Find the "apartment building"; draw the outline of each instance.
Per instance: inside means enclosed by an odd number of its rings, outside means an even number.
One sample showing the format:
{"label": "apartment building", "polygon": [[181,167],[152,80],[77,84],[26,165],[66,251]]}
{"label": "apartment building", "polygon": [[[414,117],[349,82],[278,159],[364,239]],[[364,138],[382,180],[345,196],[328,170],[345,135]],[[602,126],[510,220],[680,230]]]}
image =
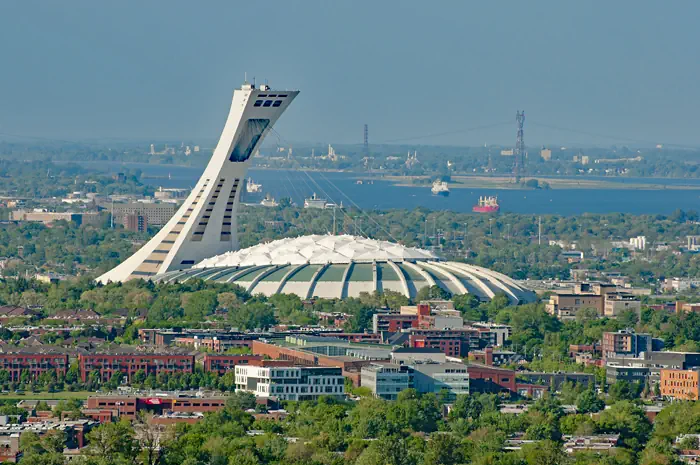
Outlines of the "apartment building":
{"label": "apartment building", "polygon": [[114,374],[120,372],[125,376],[127,382],[131,382],[132,378],[138,371],[148,376],[152,374],[156,376],[161,373],[192,373],[194,369],[195,359],[194,355],[188,354],[146,354],[135,352],[112,352],[92,354],[80,354],[78,358],[82,382],[86,382],[92,372],[98,372],[101,380],[105,382],[109,381]]}
{"label": "apartment building", "polygon": [[635,357],[639,356],[641,352],[651,352],[653,348],[653,337],[649,334],[638,334],[629,329],[613,332],[604,332],[602,339],[602,353],[603,357],[629,356]]}

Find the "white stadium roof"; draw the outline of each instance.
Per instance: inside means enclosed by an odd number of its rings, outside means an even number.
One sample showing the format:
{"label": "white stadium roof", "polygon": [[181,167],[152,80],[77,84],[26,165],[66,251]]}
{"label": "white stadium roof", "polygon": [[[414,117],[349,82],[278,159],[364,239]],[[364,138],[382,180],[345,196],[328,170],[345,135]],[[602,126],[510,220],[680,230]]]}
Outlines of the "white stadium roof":
{"label": "white stadium roof", "polygon": [[229,252],[206,259],[195,265],[194,268],[206,268],[220,266],[243,266],[321,264],[335,263],[366,262],[370,263],[377,260],[398,262],[405,261],[415,261],[438,260],[437,256],[430,251],[403,246],[395,243],[348,235],[309,235],[299,237],[281,239],[237,251]]}
{"label": "white stadium roof", "polygon": [[430,251],[408,247],[393,243],[352,236],[311,235],[301,237],[282,239],[205,259],[190,268],[157,275],[153,279],[159,282],[182,282],[192,279],[237,284],[252,294],[272,295],[279,293],[296,294],[303,299],[316,297],[327,298],[357,297],[362,293],[394,291],[414,299],[423,287],[436,285],[453,295],[470,293],[485,301],[500,293],[505,294],[513,304],[535,301],[535,294],[507,276],[482,267],[459,262],[444,261]]}

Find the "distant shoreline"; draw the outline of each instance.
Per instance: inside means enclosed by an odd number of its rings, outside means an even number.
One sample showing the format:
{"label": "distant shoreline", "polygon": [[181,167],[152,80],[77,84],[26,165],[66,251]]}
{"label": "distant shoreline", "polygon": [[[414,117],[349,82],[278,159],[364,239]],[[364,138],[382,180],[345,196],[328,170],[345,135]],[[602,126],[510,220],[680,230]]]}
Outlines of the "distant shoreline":
{"label": "distant shoreline", "polygon": [[[541,182],[546,182],[552,190],[563,189],[600,189],[623,190],[637,189],[646,190],[700,190],[700,179],[690,178],[652,178],[647,182],[642,178],[626,178],[620,176],[608,179],[599,177],[561,177],[546,175],[540,176],[523,176],[522,180],[536,179]],[[415,176],[395,175],[386,175],[380,172],[370,172],[334,169],[290,169],[270,167],[251,166],[250,170],[269,171],[299,171],[329,173],[344,173],[359,180],[370,179],[386,181],[400,187],[430,187],[429,180],[436,174]],[[513,184],[511,176],[495,176],[459,174],[451,175],[450,189],[472,189],[477,188],[486,189],[531,190],[519,184]],[[206,166],[197,166],[173,164],[159,164],[143,162],[124,162],[124,166],[137,168],[141,165],[150,167],[190,169],[199,169],[203,170]],[[82,164],[87,167],[98,164],[104,165],[104,162],[90,161],[76,162],[60,161],[66,163]],[[683,184],[666,184],[660,180],[679,181],[689,181]],[[416,184],[412,182],[421,178],[427,182]],[[145,176],[144,181],[156,179],[150,176]],[[117,165],[121,162],[108,162]],[[696,186],[690,183],[697,181]]]}
{"label": "distant shoreline", "polygon": [[[551,190],[562,189],[601,189],[624,190],[636,189],[651,190],[700,190],[700,185],[695,186],[686,184],[680,185],[638,182],[630,183],[592,179],[580,179],[548,177],[524,176],[521,182],[536,178],[539,182],[546,182]],[[452,176],[448,185],[450,189],[468,189],[481,188],[527,190],[522,184],[514,184],[511,177],[459,176]],[[384,180],[391,181],[395,185],[403,187],[430,187],[430,184],[416,184],[410,181],[417,179],[429,179],[429,176],[385,176]]]}

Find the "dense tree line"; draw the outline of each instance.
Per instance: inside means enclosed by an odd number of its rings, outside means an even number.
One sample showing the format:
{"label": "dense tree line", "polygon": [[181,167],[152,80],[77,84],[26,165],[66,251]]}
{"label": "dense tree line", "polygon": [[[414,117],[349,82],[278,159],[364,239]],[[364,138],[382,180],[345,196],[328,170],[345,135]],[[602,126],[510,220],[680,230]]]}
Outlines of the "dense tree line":
{"label": "dense tree line", "polygon": [[[355,402],[343,402],[324,397],[314,402],[287,402],[288,417],[283,420],[255,419],[246,411],[256,405],[251,395],[238,393],[231,396],[224,410],[208,414],[196,424],[185,424],[164,428],[149,423],[149,416],[143,416],[131,423],[125,421],[103,425],[88,434],[89,445],[77,463],[87,465],[146,464],[150,465],[201,464],[414,465],[455,465],[462,464],[521,465],[560,464],[583,465],[594,464],[629,465],[674,464],[678,461],[674,441],[679,434],[700,432],[700,411],[695,403],[672,404],[661,411],[653,427],[637,401],[621,400],[604,409],[600,398],[592,391],[583,391],[577,398],[578,412],[566,414],[558,399],[548,397],[534,402],[522,414],[500,413],[500,398],[494,395],[478,394],[457,397],[446,415],[442,395],[428,394],[421,395],[407,389],[393,402],[367,397]],[[58,463],[64,437],[48,435],[41,438],[30,434],[22,436],[23,464]],[[562,447],[564,435],[619,434],[619,446],[614,450],[579,451],[567,456]],[[519,451],[506,448],[511,438],[523,438],[525,443]]]}
{"label": "dense tree line", "polygon": [[[678,211],[671,215],[588,214],[571,217],[552,215],[542,215],[542,245],[538,240],[538,217],[533,215],[503,214],[496,217],[443,211],[432,212],[426,209],[377,211],[361,211],[350,208],[338,213],[336,225],[339,233],[357,234],[378,239],[396,241],[407,246],[431,248],[444,258],[472,263],[493,269],[518,279],[569,278],[571,269],[577,266],[595,270],[618,271],[633,277],[640,285],[666,276],[694,276],[700,273],[700,254],[675,255],[674,250],[648,253],[631,260],[629,251],[611,249],[611,241],[642,235],[646,236],[649,244],[656,242],[673,242],[698,233],[697,213]],[[8,258],[3,274],[20,275],[37,270],[48,270],[71,274],[80,273],[95,276],[111,268],[137,250],[150,235],[143,233],[133,233],[120,228],[113,230],[87,225],[79,227],[71,223],[59,222],[49,228],[40,224],[4,225],[0,230],[0,256]],[[306,234],[326,234],[333,230],[333,212],[329,210],[314,210],[294,208],[260,208],[243,206],[239,216],[239,239],[243,248],[267,241]],[[549,239],[577,244],[588,259],[580,265],[573,265],[561,257],[562,248],[548,245]]]}

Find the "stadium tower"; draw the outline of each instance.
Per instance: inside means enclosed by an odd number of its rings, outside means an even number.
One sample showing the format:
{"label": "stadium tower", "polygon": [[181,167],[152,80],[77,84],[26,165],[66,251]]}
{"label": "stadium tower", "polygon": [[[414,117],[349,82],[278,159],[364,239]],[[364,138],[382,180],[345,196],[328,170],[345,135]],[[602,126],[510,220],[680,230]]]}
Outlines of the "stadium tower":
{"label": "stadium tower", "polygon": [[238,249],[236,214],[245,177],[253,155],[277,120],[297,95],[299,91],[273,91],[266,84],[257,87],[246,82],[234,92],[229,114],[220,139],[206,168],[193,190],[177,212],[155,236],[132,256],[116,267],[98,278],[100,282],[121,282],[136,278],[149,279],[154,275],[190,267],[203,259],[229,251]]}

